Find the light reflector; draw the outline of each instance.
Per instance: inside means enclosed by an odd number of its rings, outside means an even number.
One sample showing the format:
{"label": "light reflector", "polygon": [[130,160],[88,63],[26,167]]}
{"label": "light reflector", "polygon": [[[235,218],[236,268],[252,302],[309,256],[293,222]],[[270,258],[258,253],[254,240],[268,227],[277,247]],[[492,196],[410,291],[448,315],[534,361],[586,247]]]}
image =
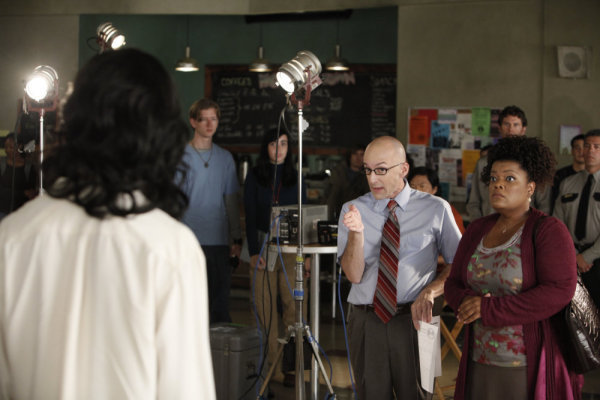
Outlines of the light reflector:
{"label": "light reflector", "polygon": [[303,50],[298,52],[296,56],[291,60],[285,63],[280,67],[276,76],[277,81],[279,84],[286,92],[291,93],[311,82],[307,82],[309,75],[308,71],[310,71],[311,81],[315,76],[317,79],[322,69],[319,59],[310,51]]}
{"label": "light reflector", "polygon": [[47,65],[42,65],[35,68],[32,74],[26,83],[25,90],[26,93],[29,97],[37,102],[40,102],[55,95],[57,91],[58,81],[58,75],[54,68]]}

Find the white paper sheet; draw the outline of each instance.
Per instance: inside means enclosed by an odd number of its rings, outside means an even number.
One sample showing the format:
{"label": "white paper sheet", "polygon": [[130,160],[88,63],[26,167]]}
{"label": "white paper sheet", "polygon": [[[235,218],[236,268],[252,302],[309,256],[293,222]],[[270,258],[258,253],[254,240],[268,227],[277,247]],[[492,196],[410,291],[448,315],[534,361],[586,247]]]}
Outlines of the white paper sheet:
{"label": "white paper sheet", "polygon": [[442,374],[441,364],[440,343],[440,316],[434,316],[430,324],[422,321],[419,322],[418,340],[421,380],[421,384],[424,390],[433,394],[434,378]]}

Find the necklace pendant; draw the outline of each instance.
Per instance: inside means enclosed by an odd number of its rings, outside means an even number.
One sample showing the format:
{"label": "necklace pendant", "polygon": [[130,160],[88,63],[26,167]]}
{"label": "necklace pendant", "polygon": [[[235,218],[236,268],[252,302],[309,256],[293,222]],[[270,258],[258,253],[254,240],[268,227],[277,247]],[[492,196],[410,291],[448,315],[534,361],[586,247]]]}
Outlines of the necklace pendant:
{"label": "necklace pendant", "polygon": [[208,162],[204,162],[204,167],[207,168],[208,168],[209,164]]}

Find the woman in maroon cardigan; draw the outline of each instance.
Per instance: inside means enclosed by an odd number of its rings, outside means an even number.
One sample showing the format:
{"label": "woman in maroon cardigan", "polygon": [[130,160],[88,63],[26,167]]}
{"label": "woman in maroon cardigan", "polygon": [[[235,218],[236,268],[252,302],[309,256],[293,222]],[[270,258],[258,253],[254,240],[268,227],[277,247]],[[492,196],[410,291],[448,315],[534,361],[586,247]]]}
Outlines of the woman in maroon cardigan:
{"label": "woman in maroon cardigan", "polygon": [[[455,311],[458,319],[466,324],[463,351],[456,384],[455,399],[552,399],[563,400],[580,398],[583,378],[568,370],[560,347],[565,343],[558,314],[574,295],[577,276],[574,247],[567,228],[557,218],[549,217],[537,222],[545,214],[530,207],[530,199],[534,191],[551,182],[555,161],[553,154],[540,139],[521,136],[503,138],[488,154],[488,165],[482,173],[482,179],[489,184],[490,201],[497,213],[477,220],[469,224],[457,250],[450,275],[445,285],[445,299]],[[533,235],[535,229],[535,251]]]}

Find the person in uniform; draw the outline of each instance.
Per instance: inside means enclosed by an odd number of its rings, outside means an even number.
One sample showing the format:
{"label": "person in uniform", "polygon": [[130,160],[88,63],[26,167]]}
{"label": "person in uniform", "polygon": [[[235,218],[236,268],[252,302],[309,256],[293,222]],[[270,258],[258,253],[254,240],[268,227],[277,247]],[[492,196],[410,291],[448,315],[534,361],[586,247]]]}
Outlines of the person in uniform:
{"label": "person in uniform", "polygon": [[556,200],[558,196],[561,182],[566,178],[577,173],[585,168],[584,155],[584,134],[579,134],[571,139],[570,143],[571,147],[571,153],[573,161],[572,164],[570,164],[557,170],[554,176],[552,190],[552,195],[551,208],[553,211]]}
{"label": "person in uniform", "polygon": [[577,266],[584,283],[596,305],[600,305],[600,169],[600,128],[586,132],[584,142],[584,157],[585,169],[565,179],[560,185],[559,194],[555,207],[553,215],[562,220],[568,227],[577,252]]}

